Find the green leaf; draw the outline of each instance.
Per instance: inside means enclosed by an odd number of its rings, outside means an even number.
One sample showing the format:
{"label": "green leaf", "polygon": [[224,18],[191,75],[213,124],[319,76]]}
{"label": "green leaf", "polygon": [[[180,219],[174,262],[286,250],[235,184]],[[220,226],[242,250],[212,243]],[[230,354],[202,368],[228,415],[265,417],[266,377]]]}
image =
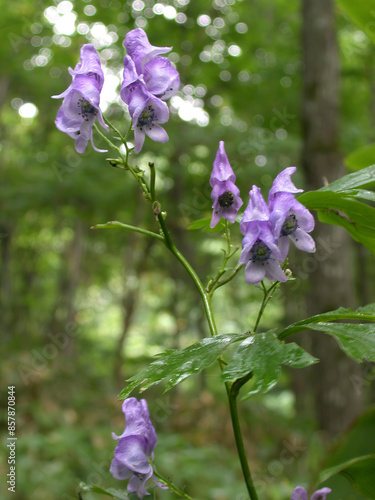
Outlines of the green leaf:
{"label": "green leaf", "polygon": [[312,324],[320,322],[329,322],[339,320],[375,321],[375,303],[372,303],[360,308],[356,311],[352,309],[342,307],[336,310],[313,316],[301,321],[296,322],[279,331],[278,338],[282,340],[298,332],[309,329]]}
{"label": "green leaf", "polygon": [[225,229],[225,224],[222,218],[217,225],[213,228],[210,227],[211,219],[212,218],[204,218],[195,221],[190,224],[187,228],[189,230],[203,230],[204,232],[208,232],[212,233],[221,231]]}
{"label": "green leaf", "polygon": [[[375,254],[375,208],[361,202],[357,198],[368,196],[367,191],[355,189],[354,184],[369,186],[369,179],[367,175],[361,175],[362,173],[351,174],[319,190],[305,193],[297,199],[310,210],[317,210],[319,219],[323,222],[344,227],[355,240],[360,242],[366,246]],[[361,181],[351,178],[351,175],[361,177]],[[370,167],[374,172],[375,176],[375,171],[374,167]],[[371,182],[375,182],[375,177]]]}
{"label": "green leaf", "polygon": [[328,185],[321,188],[319,191],[323,191],[344,192],[344,191],[359,188],[366,188],[375,187],[375,165],[371,165],[370,167],[364,168],[357,172],[349,174],[337,180],[332,182]]}
{"label": "green leaf", "polygon": [[344,11],[352,20],[355,24],[365,32],[367,36],[375,42],[375,32],[374,28],[375,16],[375,0],[338,0],[338,3]]}
{"label": "green leaf", "polygon": [[243,340],[237,348],[231,360],[226,367],[222,374],[222,379],[226,382],[232,382],[243,377],[252,372],[251,389],[247,394],[247,396],[260,392],[268,392],[278,381],[280,377],[282,365],[298,368],[309,366],[319,361],[309,354],[296,344],[285,344],[279,340],[273,332],[270,331],[250,336]]}
{"label": "green leaf", "polygon": [[373,454],[354,459],[331,468],[324,471],[320,474],[320,482],[323,482],[336,475],[341,474],[346,477],[360,494],[366,497],[373,499],[375,498],[375,455]]}
{"label": "green leaf", "polygon": [[91,485],[84,483],[80,483],[80,489],[81,491],[98,493],[120,500],[129,500],[130,498],[128,494],[123,490],[117,490],[112,488],[106,489],[100,487],[95,485]]}
{"label": "green leaf", "polygon": [[338,323],[318,323],[310,325],[309,329],[321,331],[336,338],[342,350],[349,356],[359,362],[366,360],[375,362],[375,324],[360,324]]}
{"label": "green leaf", "polygon": [[141,386],[141,392],[154,385],[159,383],[168,378],[165,391],[167,391],[193,374],[197,374],[214,363],[226,348],[232,343],[243,339],[244,335],[234,334],[224,334],[202,339],[202,340],[182,350],[170,350],[163,353],[158,356],[156,361],[152,362],[148,368],[133,377],[129,380],[130,384],[120,393],[119,399],[124,399],[137,387]]}
{"label": "green leaf", "polygon": [[372,144],[358,149],[349,155],[345,160],[346,166],[351,170],[357,171],[375,163],[375,144]]}

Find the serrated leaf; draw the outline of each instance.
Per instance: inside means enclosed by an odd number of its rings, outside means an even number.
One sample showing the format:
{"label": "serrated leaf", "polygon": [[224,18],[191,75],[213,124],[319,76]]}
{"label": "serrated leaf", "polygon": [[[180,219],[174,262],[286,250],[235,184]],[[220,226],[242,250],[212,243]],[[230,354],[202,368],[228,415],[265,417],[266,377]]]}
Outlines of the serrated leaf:
{"label": "serrated leaf", "polygon": [[167,391],[190,376],[199,373],[216,361],[221,354],[231,343],[237,342],[245,337],[243,335],[235,334],[225,334],[203,339],[196,343],[182,350],[171,350],[157,356],[157,360],[151,363],[149,367],[133,377],[129,380],[130,384],[120,393],[119,399],[125,399],[136,387],[140,387],[141,392],[152,386],[161,382],[165,379],[168,379],[165,389]]}
{"label": "serrated leaf", "polygon": [[298,332],[309,329],[311,324],[321,322],[329,322],[339,320],[348,320],[371,321],[375,322],[375,303],[372,303],[360,308],[356,310],[340,307],[339,309],[313,316],[301,321],[296,322],[290,325],[278,332],[278,337],[281,341]]}
{"label": "serrated leaf", "polygon": [[190,224],[187,228],[189,230],[201,230],[205,232],[217,232],[221,231],[225,229],[225,224],[222,218],[214,228],[210,228],[211,218],[204,218],[195,221]]}
{"label": "serrated leaf", "polygon": [[368,456],[359,457],[339,465],[333,467],[324,471],[320,475],[320,482],[326,481],[330,478],[338,474],[345,476],[351,483],[356,490],[363,496],[373,499],[375,498],[375,455],[366,455]]}
{"label": "serrated leaf", "polygon": [[109,496],[118,500],[130,500],[128,493],[122,490],[119,490],[111,488],[107,489],[100,487],[96,485],[92,485],[84,483],[80,483],[80,487],[81,491],[91,492],[98,493],[108,496]]}
{"label": "serrated leaf", "polygon": [[375,362],[375,324],[360,324],[338,323],[316,323],[310,325],[309,328],[313,330],[321,331],[336,338],[342,350],[349,356],[359,362],[366,360]]}
{"label": "serrated leaf", "polygon": [[260,392],[268,392],[278,381],[281,375],[281,366],[285,365],[296,368],[301,368],[316,363],[318,360],[309,354],[296,344],[285,344],[279,340],[273,332],[270,331],[250,336],[241,342],[234,353],[232,358],[222,373],[222,379],[226,382],[233,382],[245,376],[251,372],[253,373],[251,390],[247,394],[247,396]]}

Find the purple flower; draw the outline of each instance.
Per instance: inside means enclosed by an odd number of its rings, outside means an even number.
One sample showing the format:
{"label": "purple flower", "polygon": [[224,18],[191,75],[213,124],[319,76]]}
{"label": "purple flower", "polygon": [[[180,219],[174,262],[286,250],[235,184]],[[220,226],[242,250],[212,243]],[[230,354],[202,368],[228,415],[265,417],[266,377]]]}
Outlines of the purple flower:
{"label": "purple flower", "polygon": [[215,227],[222,217],[231,223],[235,222],[236,217],[239,210],[243,203],[240,197],[240,192],[235,183],[236,177],[229,163],[224,147],[224,142],[220,141],[219,146],[215,160],[213,164],[213,169],[210,179],[210,183],[213,189],[212,190],[211,196],[213,203],[213,213],[210,225],[211,228]]}
{"label": "purple flower", "polygon": [[269,206],[271,211],[270,218],[270,222],[275,235],[279,240],[279,244],[282,260],[285,260],[289,250],[290,239],[295,244],[297,248],[310,253],[315,252],[315,243],[312,237],[308,233],[313,230],[315,223],[312,214],[300,203],[294,198],[294,194],[303,191],[295,187],[290,178],[292,174],[296,171],[296,167],[288,167],[279,174],[275,179],[269,194]]}
{"label": "purple flower", "polygon": [[133,124],[135,141],[135,153],[140,153],[145,139],[145,135],[149,136],[154,141],[163,143],[168,141],[168,136],[164,129],[157,124],[167,122],[169,117],[169,111],[166,103],[149,93],[141,83],[134,86],[129,96],[129,112],[133,120]]}
{"label": "purple flower", "polygon": [[124,41],[124,45],[128,54],[134,62],[138,75],[143,74],[145,64],[156,56],[169,52],[173,47],[157,47],[150,44],[147,36],[144,30],[140,28],[137,28],[127,33]]}
{"label": "purple flower", "polygon": [[103,86],[104,78],[103,73],[101,69],[99,57],[94,47],[89,44],[85,44],[81,50],[81,61],[76,66],[74,70],[70,69],[69,70],[73,77],[73,81],[66,91],[59,95],[51,96],[54,98],[63,98],[63,102],[58,112],[55,122],[57,128],[71,137],[75,139],[75,147],[78,153],[84,153],[89,139],[95,151],[105,152],[96,148],[93,142],[93,137],[92,128],[96,118],[97,118],[101,126],[108,129],[107,125],[105,124],[99,107],[100,99],[100,93]]}
{"label": "purple flower", "polygon": [[268,207],[257,186],[253,186],[249,194],[250,196],[249,203],[240,224],[241,231],[244,236],[242,243],[242,250],[239,262],[246,265],[245,272],[245,277],[248,284],[257,284],[266,277],[271,281],[277,280],[283,282],[287,281],[287,277],[284,274],[280,266],[281,254],[269,221],[270,215]]}
{"label": "purple flower", "polygon": [[113,476],[117,479],[130,479],[127,488],[129,492],[135,492],[140,499],[149,494],[146,490],[146,484],[148,479],[152,478],[157,486],[163,489],[167,488],[156,480],[154,474],[153,460],[157,438],[155,430],[150,420],[147,402],[143,399],[138,402],[136,398],[129,398],[124,401],[122,408],[126,422],[126,426],[123,433],[119,436],[112,433],[113,438],[119,440],[115,450],[114,457],[111,464],[110,471]]}
{"label": "purple flower", "polygon": [[[308,496],[307,492],[304,487],[298,486],[292,492],[291,500],[308,500]],[[311,500],[326,500],[326,498],[327,494],[331,493],[332,490],[329,488],[323,488],[319,490],[318,490],[311,495]]]}

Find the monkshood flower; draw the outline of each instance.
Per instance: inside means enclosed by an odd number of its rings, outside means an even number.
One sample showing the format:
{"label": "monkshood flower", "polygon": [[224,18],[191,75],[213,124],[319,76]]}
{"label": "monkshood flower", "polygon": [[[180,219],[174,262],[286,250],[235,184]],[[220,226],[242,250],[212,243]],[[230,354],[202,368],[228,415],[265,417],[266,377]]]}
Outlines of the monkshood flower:
{"label": "monkshood flower", "polygon": [[311,213],[300,203],[294,197],[295,194],[304,190],[297,189],[292,182],[290,177],[296,171],[296,167],[288,167],[281,172],[275,179],[269,194],[270,222],[276,237],[279,237],[279,244],[282,260],[285,260],[289,250],[290,239],[292,240],[296,247],[302,250],[310,253],[315,252],[315,243],[312,237],[308,233],[314,229],[315,222]]}
{"label": "monkshood flower", "polygon": [[154,141],[163,143],[168,141],[169,138],[166,132],[158,123],[164,123],[168,121],[169,115],[169,110],[167,104],[148,92],[143,85],[139,84],[134,86],[129,97],[129,113],[133,120],[134,135],[135,141],[134,153],[139,153],[144,143],[145,135],[149,136]]}
{"label": "monkshood flower", "polygon": [[92,128],[96,118],[102,127],[108,129],[107,125],[105,124],[99,107],[100,99],[100,93],[103,87],[104,77],[101,69],[99,57],[94,47],[89,44],[85,44],[81,50],[81,62],[77,64],[74,70],[70,68],[69,70],[73,78],[71,85],[61,95],[51,96],[54,98],[63,98],[63,102],[58,112],[55,122],[57,128],[71,137],[75,140],[75,148],[78,153],[83,153],[89,140],[96,151],[101,152],[105,151],[96,148],[93,142],[93,137]]}
{"label": "monkshood flower", "polygon": [[169,52],[173,47],[158,47],[151,45],[144,30],[140,28],[137,28],[127,33],[124,41],[124,45],[127,53],[134,62],[138,75],[141,75],[144,71],[144,67],[146,63],[156,56]]}
{"label": "monkshood flower", "polygon": [[211,228],[215,227],[223,216],[228,222],[234,223],[238,212],[243,203],[242,199],[240,197],[240,192],[235,183],[236,177],[229,163],[224,147],[224,142],[220,141],[219,146],[213,166],[213,168],[210,179],[210,183],[213,189],[212,190],[211,196],[213,203],[213,213],[210,225]]}
{"label": "monkshood flower", "polygon": [[254,185],[249,194],[250,196],[249,203],[240,224],[241,231],[244,236],[242,243],[242,250],[239,262],[246,265],[245,272],[245,278],[247,283],[256,285],[266,277],[271,281],[277,280],[283,282],[287,281],[287,277],[284,274],[280,266],[281,254],[277,244],[277,240],[273,232],[269,221],[270,213],[267,205],[258,187]]}
{"label": "monkshood flower", "polygon": [[[291,500],[308,500],[308,496],[307,492],[304,487],[298,486],[292,492]],[[332,490],[329,488],[323,488],[319,490],[318,490],[311,495],[311,500],[326,500],[326,498],[327,494],[331,493]]]}
{"label": "monkshood flower", "polygon": [[127,488],[129,492],[136,493],[140,499],[149,494],[146,490],[146,484],[148,479],[153,479],[156,485],[164,490],[168,488],[155,480],[153,467],[154,451],[157,441],[156,433],[150,419],[147,402],[143,399],[138,402],[136,398],[132,397],[127,399],[123,402],[122,409],[125,416],[126,424],[124,431],[120,436],[112,433],[113,439],[119,440],[115,450],[114,457],[111,464],[110,471],[114,478],[122,480],[130,478]]}

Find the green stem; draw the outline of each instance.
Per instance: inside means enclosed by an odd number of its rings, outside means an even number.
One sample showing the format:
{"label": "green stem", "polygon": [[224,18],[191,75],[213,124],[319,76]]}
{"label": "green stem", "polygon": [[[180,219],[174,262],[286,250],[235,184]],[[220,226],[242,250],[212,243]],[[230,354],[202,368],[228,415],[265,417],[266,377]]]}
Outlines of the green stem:
{"label": "green stem", "polygon": [[164,237],[158,234],[139,227],[133,226],[119,222],[120,221],[111,221],[104,224],[98,224],[94,226],[93,226],[89,229],[105,229],[113,227],[119,227],[136,232],[149,236],[164,242],[165,241]]}
{"label": "green stem", "polygon": [[228,395],[231,417],[237,450],[239,457],[243,474],[248,492],[251,500],[258,500],[258,498],[253,481],[248,463],[245,449],[240,426],[237,405],[237,397],[241,386],[251,378],[251,373],[249,375],[235,382],[231,388]]}
{"label": "green stem", "polygon": [[191,497],[181,490],[175,485],[171,482],[166,479],[158,473],[154,471],[154,475],[159,479],[159,481],[167,486],[173,491],[183,498],[187,499],[188,500],[193,500],[192,497]]}
{"label": "green stem", "polygon": [[272,297],[271,295],[276,288],[280,285],[280,282],[276,281],[269,289],[266,289],[263,280],[260,284],[264,293],[262,303],[258,313],[258,315],[253,329],[252,332],[249,331],[248,333],[253,333],[255,334],[259,325],[259,323],[265,309],[269,302]]}

